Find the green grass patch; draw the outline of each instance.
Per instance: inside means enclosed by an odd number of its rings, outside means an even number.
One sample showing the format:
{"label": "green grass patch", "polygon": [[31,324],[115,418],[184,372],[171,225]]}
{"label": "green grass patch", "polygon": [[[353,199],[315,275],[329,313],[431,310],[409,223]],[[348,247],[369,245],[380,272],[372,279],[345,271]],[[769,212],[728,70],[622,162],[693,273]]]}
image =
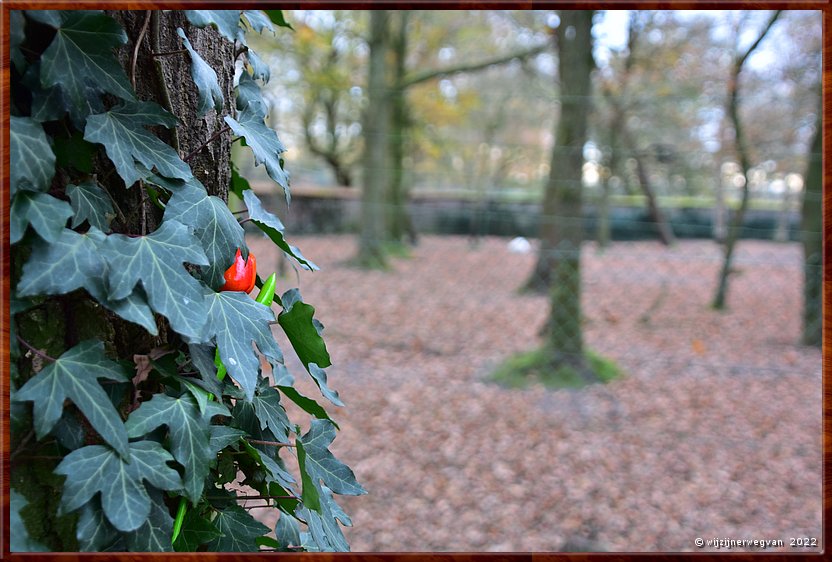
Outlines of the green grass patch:
{"label": "green grass patch", "polygon": [[[510,388],[524,388],[538,382],[542,383],[546,388],[557,389],[565,388],[576,389],[589,385],[586,381],[574,367],[567,365],[563,365],[556,367],[552,365],[547,354],[540,348],[535,350],[516,354],[510,357],[494,370],[489,379],[502,386]],[[616,363],[590,350],[585,350],[584,359],[586,365],[603,384],[623,375]]]}

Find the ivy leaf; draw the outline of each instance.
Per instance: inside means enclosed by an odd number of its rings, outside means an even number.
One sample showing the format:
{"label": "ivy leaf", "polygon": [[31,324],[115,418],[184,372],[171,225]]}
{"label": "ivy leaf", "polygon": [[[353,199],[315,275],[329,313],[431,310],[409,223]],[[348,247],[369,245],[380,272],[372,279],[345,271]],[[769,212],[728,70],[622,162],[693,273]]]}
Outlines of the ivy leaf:
{"label": "ivy leaf", "polygon": [[281,512],[275,526],[275,535],[282,548],[286,548],[294,546],[300,546],[301,542],[298,522],[295,517],[285,512]]}
{"label": "ivy leaf", "polygon": [[105,356],[103,342],[94,340],[86,340],[65,352],[58,358],[44,368],[14,394],[17,401],[33,401],[34,426],[38,440],[49,433],[61,417],[64,400],[68,398],[75,404],[102,438],[122,455],[128,455],[127,433],[119,415],[96,379],[101,378],[122,382],[127,379],[120,366]]}
{"label": "ivy leaf", "polygon": [[320,512],[321,510],[321,504],[319,488],[319,484],[312,475],[312,471],[307,465],[307,456],[304,445],[300,440],[296,440],[296,449],[298,462],[302,485],[302,500],[304,505],[310,510]]}
{"label": "ivy leaf", "polygon": [[64,408],[61,417],[54,427],[52,433],[63,448],[70,450],[75,450],[85,445],[86,433],[85,429],[72,410]]}
{"label": "ivy leaf", "polygon": [[218,82],[217,74],[214,70],[193,48],[182,28],[178,28],[177,33],[183,39],[185,47],[189,53],[191,58],[191,76],[198,90],[199,95],[198,110],[198,114],[201,118],[212,107],[218,112],[222,111],[224,98]]}
{"label": "ivy leaf", "polygon": [[277,216],[267,211],[262,207],[262,203],[253,190],[249,189],[242,192],[242,196],[249,212],[249,218],[259,228],[280,248],[287,254],[296,260],[304,269],[312,271],[319,270],[318,266],[304,257],[299,248],[288,244],[284,237],[284,226]]}
{"label": "ivy leaf", "polygon": [[68,11],[62,14],[62,21],[50,45],[42,55],[41,80],[44,87],[59,86],[67,98],[76,121],[87,116],[87,99],[105,93],[127,100],[135,99],[132,88],[122,67],[114,55],[113,50],[126,43],[128,38],[121,26],[112,18],[102,13]]}
{"label": "ivy leaf", "polygon": [[93,279],[100,279],[104,272],[104,265],[100,258],[98,246],[93,238],[95,233],[80,234],[69,229],[64,229],[58,239],[51,244],[40,240],[34,242],[32,253],[23,267],[23,274],[17,286],[18,296],[41,294],[64,294],[79,288],[91,286]]}
{"label": "ivy leaf", "polygon": [[81,133],[76,131],[69,137],[55,137],[55,143],[54,150],[56,157],[57,165],[64,168],[72,167],[79,171],[89,174],[91,174],[93,170],[92,160],[97,150],[96,146],[83,140]]}
{"label": "ivy leaf", "polygon": [[175,220],[193,228],[196,237],[204,250],[210,265],[205,269],[206,283],[217,290],[224,282],[224,272],[233,264],[236,250],[245,246],[244,230],[229,209],[226,203],[218,197],[208,195],[204,187],[194,178],[186,183],[172,195],[166,206],[164,220]]}
{"label": "ivy leaf", "polygon": [[66,225],[67,220],[73,215],[73,211],[69,204],[46,193],[37,193],[22,191],[15,195],[10,212],[10,243],[14,244],[20,240],[25,233],[26,227],[30,224],[44,241],[52,243],[59,239]]}
{"label": "ivy leaf", "polygon": [[58,29],[61,25],[62,21],[61,16],[61,11],[55,10],[27,10],[26,13],[27,17],[37,22]]}
{"label": "ivy leaf", "polygon": [[189,344],[189,351],[194,368],[199,372],[202,387],[216,396],[222,396],[222,388],[216,376],[217,372],[217,368],[214,362],[215,351],[213,347],[207,345]]}
{"label": "ivy leaf", "polygon": [[221,292],[206,295],[207,309],[206,339],[215,337],[221,358],[229,373],[245,392],[247,400],[252,401],[257,383],[259,360],[251,345],[254,341],[265,356],[276,360],[281,354],[270,329],[269,322],[274,320],[274,314],[270,308],[257,302],[241,292]]}
{"label": "ivy leaf", "polygon": [[129,296],[140,280],[153,310],[168,318],[174,330],[186,337],[200,339],[204,330],[207,311],[201,284],[189,274],[182,264],[188,262],[198,265],[207,265],[208,261],[196,238],[190,233],[185,225],[173,220],[167,220],[151,235],[133,238],[118,234],[108,235],[104,244],[111,298],[118,300]]}
{"label": "ivy leaf", "polygon": [[215,455],[228,446],[237,443],[241,439],[248,435],[245,431],[233,427],[221,425],[210,425],[210,435],[209,446],[213,454]]}
{"label": "ivy leaf", "polygon": [[283,487],[288,488],[294,483],[294,479],[291,474],[282,467],[275,458],[273,458],[265,451],[257,448],[244,440],[243,445],[246,452],[261,466],[267,471],[266,482],[275,482]]}
{"label": "ivy leaf", "polygon": [[55,157],[41,124],[31,118],[10,116],[10,180],[11,196],[14,196],[18,189],[39,192],[43,192],[49,189],[55,170]]}
{"label": "ivy leaf", "polygon": [[15,490],[11,488],[10,493],[10,519],[9,523],[10,535],[10,544],[9,548],[10,552],[45,552],[49,550],[30,537],[20,514],[20,512],[28,503],[25,498]]}
{"label": "ivy leaf", "polygon": [[217,530],[224,535],[217,538],[208,543],[207,550],[214,552],[253,552],[259,550],[255,539],[269,532],[268,528],[257,521],[239,505],[232,505],[217,514],[213,522]]}
{"label": "ivy leaf", "polygon": [[172,552],[171,538],[173,527],[173,519],[164,503],[161,493],[156,490],[150,490],[151,508],[147,521],[137,530],[127,534],[126,540],[129,550],[135,552]]}
{"label": "ivy leaf", "polygon": [[249,182],[244,177],[240,176],[236,167],[232,161],[231,166],[231,180],[229,188],[238,198],[243,199],[243,194],[245,190],[250,190],[251,188]]}
{"label": "ivy leaf", "polygon": [[122,318],[141,326],[152,335],[158,335],[156,320],[150,307],[147,302],[144,292],[140,287],[136,287],[131,294],[122,299],[114,300],[107,295],[104,279],[92,279],[86,284],[86,288],[90,295],[106,308],[117,314]]}
{"label": "ivy leaf", "polygon": [[277,387],[285,396],[291,400],[303,410],[319,419],[324,419],[328,420],[337,428],[339,428],[338,424],[329,416],[325,409],[314,400],[303,395],[294,388],[290,386],[281,386]]}
{"label": "ivy leaf", "polygon": [[252,401],[256,416],[260,424],[261,429],[269,429],[277,436],[287,436],[291,427],[284,408],[280,403],[280,395],[276,389],[268,387],[259,389]]}
{"label": "ivy leaf", "polygon": [[341,400],[337,391],[330,389],[327,384],[327,376],[325,371],[317,366],[315,363],[309,363],[307,367],[308,371],[319,388],[323,396],[325,397],[337,406],[344,406],[344,404]]}
{"label": "ivy leaf", "polygon": [[127,432],[130,437],[140,437],[163,425],[167,425],[170,434],[171,450],[176,461],[185,468],[184,488],[187,496],[195,506],[203,491],[204,482],[209,470],[209,463],[214,459],[209,445],[210,435],[209,422],[200,413],[196,403],[192,396],[185,394],[178,398],[173,398],[164,394],[155,394],[151,400],[142,403],[139,408],[132,412],[126,423]]}
{"label": "ivy leaf", "polygon": [[131,186],[146,175],[146,171],[137,166],[137,162],[147,169],[156,168],[161,175],[171,178],[186,179],[193,177],[189,166],[181,160],[175,150],[145,129],[143,125],[163,125],[169,128],[176,126],[178,119],[153,102],[134,101],[125,103],[106,112],[88,117],[85,129],[84,140],[104,145],[106,152],[127,187]]}
{"label": "ivy leaf", "polygon": [[178,552],[195,552],[202,544],[222,537],[223,535],[212,522],[202,517],[194,510],[189,510],[185,516],[182,525],[180,533],[173,545],[174,550]]}
{"label": "ivy leaf", "polygon": [[109,231],[109,224],[114,216],[112,203],[106,192],[93,180],[88,180],[78,184],[67,185],[66,192],[70,199],[73,214],[72,228],[75,228],[86,220],[89,224],[104,232]]}
{"label": "ivy leaf", "polygon": [[117,529],[124,532],[136,530],[147,520],[151,510],[151,500],[145,488],[144,479],[160,490],[180,490],[182,485],[180,475],[165,463],[174,460],[160,444],[153,441],[140,441],[129,444],[131,461],[127,462],[108,447],[101,445],[90,445],[69,453],[56,468],[54,472],[66,476],[61,503],[64,512],[76,510],[91,500],[96,493],[100,492],[103,510],[110,523]]}
{"label": "ivy leaf", "polygon": [[285,20],[282,10],[264,10],[273,23],[281,27],[285,27],[294,30],[290,23]]}
{"label": "ivy leaf", "polygon": [[[240,111],[250,107],[252,111],[265,118],[266,114],[267,105],[262,96],[261,90],[255,79],[250,76],[248,72],[242,72],[240,76],[236,90],[236,108]],[[238,196],[242,197],[241,192],[234,191]]]}
{"label": "ivy leaf", "polygon": [[280,156],[286,149],[279,139],[275,131],[267,127],[262,116],[256,107],[249,106],[238,114],[239,121],[225,115],[225,121],[236,135],[244,137],[246,143],[253,151],[256,165],[264,164],[269,176],[283,188],[288,204],[290,200],[289,181],[289,175],[283,168]]}
{"label": "ivy leaf", "polygon": [[10,54],[11,60],[18,72],[22,73],[26,67],[26,62],[20,47],[25,38],[25,22],[22,11],[16,10],[10,10]]}
{"label": "ivy leaf", "polygon": [[258,10],[246,10],[242,13],[252,28],[262,35],[263,29],[267,29],[275,35],[275,31],[271,21],[264,11]]}
{"label": "ivy leaf", "polygon": [[186,10],[185,14],[190,23],[197,27],[203,28],[209,26],[215,27],[220,33],[220,34],[233,43],[236,39],[245,44],[243,33],[239,26],[241,10]]}
{"label": "ivy leaf", "polygon": [[333,456],[328,447],[335,438],[335,426],[327,420],[313,419],[309,431],[297,440],[301,443],[306,454],[306,460],[305,465],[306,471],[316,484],[321,481],[334,492],[343,495],[362,495],[368,492],[356,481],[353,471]]}
{"label": "ivy leaf", "polygon": [[321,512],[319,513],[304,506],[297,511],[298,516],[306,521],[312,539],[320,551],[349,552],[349,546],[331,510],[331,496],[327,498],[326,494],[322,494],[321,508]]}
{"label": "ivy leaf", "polygon": [[246,56],[253,78],[262,80],[264,84],[269,82],[270,78],[270,68],[250,47],[246,52]]}
{"label": "ivy leaf", "polygon": [[109,522],[106,518],[98,500],[94,499],[85,504],[79,511],[76,535],[80,552],[100,552],[113,543],[119,536],[118,532]]}

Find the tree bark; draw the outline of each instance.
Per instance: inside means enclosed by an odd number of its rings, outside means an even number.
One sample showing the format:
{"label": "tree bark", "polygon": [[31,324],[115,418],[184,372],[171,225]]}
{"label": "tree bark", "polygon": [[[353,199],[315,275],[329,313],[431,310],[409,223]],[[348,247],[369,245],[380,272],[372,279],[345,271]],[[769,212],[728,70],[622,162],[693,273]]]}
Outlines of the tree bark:
{"label": "tree bark", "polygon": [[649,181],[649,177],[644,160],[644,156],[635,153],[637,175],[641,189],[645,196],[649,215],[656,226],[660,241],[667,246],[672,245],[675,241],[672,229],[661,210]]}
{"label": "tree bark", "polygon": [[585,365],[583,351],[581,287],[582,198],[583,147],[587,139],[588,115],[590,108],[590,74],[593,67],[591,30],[593,11],[562,11],[558,37],[559,69],[562,111],[556,127],[549,177],[543,205],[540,258],[538,264],[542,273],[551,281],[550,301],[551,307],[544,350],[554,366],[567,365],[587,379],[595,378]]}
{"label": "tree bark", "polygon": [[823,245],[823,185],[823,174],[822,157],[823,151],[822,104],[820,104],[817,115],[815,136],[810,149],[802,209],[802,220],[804,263],[804,291],[802,340],[805,345],[820,347],[822,342],[822,318],[823,314],[822,301],[823,277],[822,265]]}
{"label": "tree bark", "polygon": [[369,268],[383,268],[388,266],[384,248],[385,236],[385,189],[389,181],[389,148],[387,144],[390,131],[390,100],[389,89],[390,67],[388,56],[390,41],[390,12],[382,10],[370,11],[370,21],[368,83],[368,105],[364,115],[364,127],[365,149],[363,167],[363,183],[359,245],[359,250],[355,260],[358,266]]}
{"label": "tree bark", "polygon": [[[582,181],[583,149],[587,136],[587,115],[590,108],[590,74],[594,64],[591,51],[591,29],[592,11],[563,11],[557,37],[558,48],[561,109],[555,132],[555,139],[550,164],[550,173],[545,190],[541,216],[539,256],[534,270],[525,287],[529,291],[544,292],[552,288],[552,315],[550,319],[552,337],[563,339],[549,342],[554,349],[573,350],[581,349],[579,272],[583,222],[582,209]],[[574,30],[574,36],[567,30]]]}

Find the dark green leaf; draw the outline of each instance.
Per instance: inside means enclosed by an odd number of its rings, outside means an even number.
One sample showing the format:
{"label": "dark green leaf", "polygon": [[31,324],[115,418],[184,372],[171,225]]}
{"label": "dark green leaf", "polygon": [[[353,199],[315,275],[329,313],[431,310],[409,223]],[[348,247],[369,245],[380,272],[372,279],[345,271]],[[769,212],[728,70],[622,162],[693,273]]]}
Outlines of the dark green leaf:
{"label": "dark green leaf", "polygon": [[193,366],[199,373],[203,389],[204,388],[216,396],[221,396],[222,392],[222,387],[216,377],[217,372],[217,368],[214,362],[215,351],[213,347],[206,345],[189,344],[189,351]]}
{"label": "dark green leaf", "polygon": [[290,429],[290,424],[284,408],[280,403],[280,394],[272,387],[259,388],[252,401],[255,411],[261,429],[269,428],[277,437],[287,436]]}
{"label": "dark green leaf", "polygon": [[290,473],[278,461],[279,459],[272,458],[269,453],[265,451],[266,447],[258,444],[258,448],[250,444],[246,441],[243,441],[243,446],[246,452],[267,472],[266,482],[275,482],[283,487],[288,488],[294,483],[294,479]]}
{"label": "dark green leaf", "polygon": [[92,229],[86,234],[80,234],[65,228],[58,239],[51,244],[40,240],[34,241],[32,253],[23,267],[23,274],[17,286],[18,295],[23,296],[39,294],[64,294],[79,288],[92,286],[95,280],[100,280],[106,268],[99,255],[99,248],[94,237],[101,233]]}
{"label": "dark green leaf", "polygon": [[250,190],[251,188],[248,181],[244,177],[240,176],[235,166],[232,161],[231,170],[232,174],[229,188],[238,198],[243,199],[243,194],[245,190]]}
{"label": "dark green leaf", "polygon": [[314,307],[303,302],[298,290],[293,288],[283,294],[281,298],[284,310],[278,316],[279,323],[286,333],[299,358],[307,368],[310,363],[314,363],[321,368],[325,368],[331,365],[331,360],[325,344],[313,322]]}
{"label": "dark green leaf", "polygon": [[[54,149],[58,166],[65,168],[72,167],[79,171],[91,174],[93,169],[92,160],[96,152],[96,146],[83,140],[81,133],[76,131],[69,137],[56,137]],[[89,181],[83,183],[95,183]],[[107,231],[104,227],[100,229]]]}
{"label": "dark green leaf", "polygon": [[156,490],[150,490],[149,494],[151,498],[151,509],[147,521],[137,530],[129,533],[125,536],[129,550],[135,552],[173,552],[171,542],[173,523],[173,519],[170,515],[160,492]]}
{"label": "dark green leaf", "polygon": [[11,542],[9,548],[10,552],[46,552],[48,549],[43,546],[29,536],[20,512],[28,503],[24,497],[15,490],[11,488],[10,493],[10,518],[9,525]]}
{"label": "dark green leaf", "polygon": [[246,52],[246,57],[251,68],[251,74],[253,78],[261,80],[266,84],[270,79],[270,68],[250,47]]}
{"label": "dark green leaf", "polygon": [[264,209],[261,202],[253,190],[249,189],[242,192],[242,196],[249,212],[249,217],[255,225],[259,228],[280,248],[288,255],[295,259],[304,269],[314,271],[319,269],[317,265],[306,259],[298,248],[289,244],[284,237],[284,226],[278,217]]}
{"label": "dark green leaf", "polygon": [[146,298],[142,288],[136,287],[131,294],[122,299],[114,300],[107,295],[104,279],[92,279],[86,285],[87,291],[101,304],[124,319],[141,326],[152,335],[158,335],[156,320]]}
{"label": "dark green leaf", "polygon": [[336,428],[339,427],[335,421],[331,419],[325,409],[314,400],[299,393],[297,390],[290,386],[282,386],[277,386],[283,394],[308,413],[319,419],[325,419],[331,421]]}
{"label": "dark green leaf", "polygon": [[320,551],[349,552],[349,546],[331,510],[331,503],[325,494],[323,493],[321,505],[322,508],[320,513],[304,507],[297,510],[297,515],[307,522],[308,529],[314,542]]}
{"label": "dark green leaf", "polygon": [[218,531],[224,535],[215,539],[208,543],[207,550],[215,552],[253,552],[258,550],[255,539],[268,533],[269,529],[257,521],[240,506],[235,505],[229,507],[218,513],[216,518],[213,522]]}
{"label": "dark green leaf", "polygon": [[[187,164],[181,160],[175,150],[145,129],[143,125],[163,125],[169,128],[177,125],[177,119],[154,102],[126,102],[104,113],[90,116],[87,120],[84,139],[104,145],[106,152],[127,187],[144,177],[147,169],[156,168],[161,175],[171,178],[187,179],[193,176]],[[137,166],[137,162],[144,167]]]}
{"label": "dark green leaf", "polygon": [[243,31],[239,28],[241,10],[186,10],[185,14],[190,23],[195,26],[200,28],[210,26],[217,28],[221,35],[233,43],[236,39],[244,43]]}
{"label": "dark green leaf", "polygon": [[76,120],[85,117],[88,113],[87,99],[105,92],[126,100],[134,99],[132,88],[122,67],[112,51],[127,42],[127,36],[119,24],[112,18],[102,13],[78,12],[69,11],[62,14],[62,21],[51,44],[42,55],[41,80],[44,87],[59,86],[67,97]]}
{"label": "dark green leaf", "polygon": [[99,552],[115,542],[118,537],[118,532],[107,520],[99,501],[95,498],[88,502],[80,509],[76,533],[80,552]]}
{"label": "dark green leaf", "polygon": [[275,31],[271,21],[264,11],[258,10],[244,10],[243,14],[253,29],[262,34],[264,28],[271,31],[274,35]]}
{"label": "dark green leaf", "polygon": [[194,552],[202,545],[208,542],[222,537],[223,535],[212,522],[202,517],[194,510],[189,510],[185,516],[180,533],[173,545],[174,549],[178,552]]}
{"label": "dark green leaf", "polygon": [[282,548],[286,548],[294,546],[300,546],[301,542],[300,538],[299,527],[297,519],[288,513],[281,512],[275,527],[275,535]]}
{"label": "dark green leaf", "polygon": [[26,227],[30,224],[42,239],[47,242],[54,242],[60,238],[69,218],[73,215],[73,211],[69,204],[46,193],[37,193],[22,191],[15,195],[11,208],[10,217],[10,243],[14,244],[20,240],[25,233]]}
{"label": "dark green leaf", "polygon": [[25,21],[21,11],[17,10],[9,10],[10,22],[10,55],[12,63],[16,67],[17,71],[21,73],[25,70],[26,62],[20,49],[20,46],[25,38],[25,28],[24,30]]}
{"label": "dark green leaf", "polygon": [[67,185],[66,192],[70,199],[73,214],[72,228],[75,228],[86,220],[89,224],[104,232],[109,231],[109,224],[114,216],[112,203],[106,192],[93,180],[87,180],[77,185],[73,184]]}
{"label": "dark green leaf", "polygon": [[289,182],[289,175],[283,168],[279,155],[286,150],[274,130],[267,127],[262,116],[257,109],[250,106],[238,114],[238,121],[229,116],[225,116],[225,121],[236,135],[242,136],[247,144],[253,151],[256,165],[264,164],[269,176],[282,187],[286,196],[287,203],[290,199]]}
{"label": "dark green leaf", "polygon": [[31,118],[10,116],[10,179],[11,197],[19,190],[43,192],[49,189],[55,170],[55,157],[40,123]]}
{"label": "dark green leaf", "polygon": [[247,436],[247,432],[233,427],[220,425],[210,425],[210,437],[209,446],[212,452],[216,454],[220,451],[228,446],[238,442],[243,438]]}
{"label": "dark green leaf", "polygon": [[191,76],[198,90],[199,95],[198,114],[200,117],[206,114],[210,108],[214,108],[217,112],[221,112],[224,102],[224,98],[218,82],[217,74],[193,48],[182,28],[177,28],[177,32],[184,42],[185,47],[189,53],[191,58]]}
{"label": "dark green leaf", "polygon": [[272,335],[269,323],[274,321],[274,314],[270,308],[257,302],[241,292],[225,292],[206,294],[207,311],[205,339],[216,338],[216,342],[221,358],[229,374],[244,389],[247,400],[252,400],[258,379],[259,359],[251,345],[254,341],[262,354],[275,360],[282,355]]}
{"label": "dark green leaf", "polygon": [[96,379],[101,378],[117,381],[124,381],[126,377],[120,366],[105,356],[103,342],[87,340],[66,351],[54,362],[49,364],[15,393],[16,401],[33,401],[34,424],[38,440],[49,433],[61,416],[64,400],[68,398],[75,404],[105,441],[123,455],[128,454],[127,433],[119,415]]}
{"label": "dark green leaf", "polygon": [[224,201],[217,197],[208,195],[204,187],[195,178],[183,184],[181,188],[174,192],[167,204],[164,216],[165,220],[175,220],[193,228],[194,233],[204,250],[210,264],[205,270],[205,283],[217,290],[224,282],[224,273],[234,262],[236,250],[245,247],[244,231]]}
{"label": "dark green leaf", "polygon": [[305,463],[306,471],[314,480],[316,484],[321,481],[334,492],[343,495],[360,495],[368,493],[356,480],[353,471],[334,457],[328,448],[335,437],[335,428],[332,423],[326,420],[312,419],[309,432],[299,438],[307,457]]}
{"label": "dark green leaf", "polygon": [[[267,105],[262,96],[260,87],[254,79],[250,76],[248,72],[242,72],[237,87],[236,107],[240,111],[249,108],[260,116],[265,117],[267,110]],[[238,191],[234,191],[242,198],[242,190]]]}
{"label": "dark green leaf", "polygon": [[214,458],[209,444],[210,436],[209,422],[200,413],[193,397],[187,394],[175,398],[162,394],[155,394],[151,400],[144,402],[132,413],[125,424],[129,437],[140,437],[163,425],[167,425],[170,434],[171,448],[174,457],[185,469],[184,485],[186,494],[194,505],[199,500],[209,468],[209,464]]}
{"label": "dark green leaf", "polygon": [[321,502],[320,497],[319,484],[316,479],[312,476],[314,469],[308,466],[308,458],[303,444],[301,440],[297,440],[296,443],[297,456],[302,485],[302,500],[304,505],[310,510],[321,512]]}
{"label": "dark green leaf", "polygon": [[280,549],[280,543],[275,539],[268,536],[261,536],[263,537],[258,537],[254,540],[258,546],[263,546],[269,548],[276,549]]}
{"label": "dark green leaf", "polygon": [[53,428],[52,433],[63,448],[70,450],[75,450],[85,445],[86,433],[84,428],[71,409],[65,408],[59,420]]}
{"label": "dark green leaf", "polygon": [[62,22],[61,11],[55,10],[26,10],[26,16],[35,21],[54,28],[59,28]]}
{"label": "dark green leaf", "polygon": [[201,284],[189,274],[182,264],[187,262],[199,265],[207,265],[208,261],[196,238],[188,232],[187,227],[177,221],[167,220],[151,235],[133,238],[117,234],[109,235],[104,245],[105,257],[108,264],[108,277],[110,285],[110,297],[117,300],[125,298],[132,293],[136,284],[141,281],[150,305],[154,311],[168,318],[174,330],[187,337],[199,340],[204,332],[207,313],[207,308]]}
{"label": "dark green leaf", "polygon": [[281,27],[285,27],[291,29],[295,29],[285,19],[282,10],[265,10],[265,12],[269,17],[274,24]]}
{"label": "dark green leaf", "polygon": [[111,449],[101,445],[92,445],[70,452],[55,469],[55,473],[67,476],[62,497],[62,508],[65,512],[76,510],[88,502],[97,492],[101,492],[101,502],[106,517],[118,530],[126,532],[138,529],[147,520],[151,510],[151,501],[143,483],[144,479],[160,490],[179,490],[183,485],[178,473],[165,463],[173,460],[169,453],[158,443],[151,441],[130,442],[130,463],[126,462]]}

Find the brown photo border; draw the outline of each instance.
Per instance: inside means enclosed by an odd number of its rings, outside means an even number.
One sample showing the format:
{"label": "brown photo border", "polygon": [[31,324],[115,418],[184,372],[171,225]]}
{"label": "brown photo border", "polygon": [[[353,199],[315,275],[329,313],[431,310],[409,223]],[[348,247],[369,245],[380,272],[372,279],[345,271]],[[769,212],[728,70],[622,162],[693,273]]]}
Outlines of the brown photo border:
{"label": "brown photo border", "polygon": [[[829,259],[832,236],[832,197],[828,188],[832,170],[828,153],[831,133],[832,99],[829,92],[832,85],[832,42],[829,35],[832,30],[832,3],[825,1],[788,0],[746,2],[707,0],[675,0],[655,1],[609,0],[605,1],[527,0],[510,1],[500,0],[417,0],[396,2],[391,0],[319,0],[281,2],[267,1],[184,0],[174,1],[113,0],[107,1],[79,0],[0,0],[0,110],[2,162],[0,168],[0,264],[2,268],[0,331],[0,410],[2,414],[0,438],[0,486],[3,508],[0,518],[2,528],[0,557],[21,560],[61,560],[65,561],[106,560],[199,560],[203,562],[236,562],[275,556],[291,560],[310,560],[315,562],[369,560],[381,562],[426,560],[432,562],[540,562],[552,560],[636,560],[647,558],[653,561],[685,560],[724,557],[738,561],[765,560],[832,559],[826,548],[826,539],[832,535],[832,495],[830,491],[832,471],[832,383],[829,379],[832,312],[832,270]],[[425,9],[668,9],[686,10],[707,9],[755,9],[821,10],[822,14],[823,160],[823,233],[822,436],[822,522],[821,553],[712,552],[666,553],[429,553],[138,553],[10,553],[9,502],[10,447],[9,366],[10,313],[9,174],[10,159],[9,144],[10,90],[9,11],[27,9],[119,9],[123,10],[186,9],[194,6],[251,9]]]}

